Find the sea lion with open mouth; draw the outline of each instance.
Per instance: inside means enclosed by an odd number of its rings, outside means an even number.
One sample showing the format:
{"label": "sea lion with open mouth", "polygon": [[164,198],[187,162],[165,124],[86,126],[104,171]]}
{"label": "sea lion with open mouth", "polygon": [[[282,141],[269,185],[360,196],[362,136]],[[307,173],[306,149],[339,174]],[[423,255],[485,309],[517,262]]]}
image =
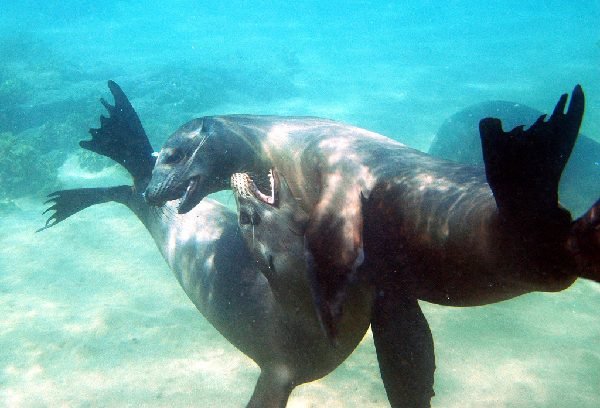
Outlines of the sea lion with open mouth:
{"label": "sea lion with open mouth", "polygon": [[347,289],[347,305],[343,316],[338,325],[338,334],[333,345],[322,330],[312,299],[304,249],[304,232],[309,218],[292,194],[286,181],[274,169],[267,174],[270,181],[270,189],[264,192],[259,189],[248,173],[235,173],[231,178],[231,184],[238,210],[238,222],[241,234],[259,269],[268,281],[278,307],[290,316],[290,324],[298,325],[298,331],[306,331],[305,339],[297,335],[295,348],[314,364],[319,365],[331,359],[348,356],[363,336],[370,323],[373,290],[368,283],[353,285]]}
{"label": "sea lion with open mouth", "polygon": [[[356,291],[356,287],[373,287],[375,299],[371,323],[382,377],[391,406],[427,407],[433,394],[433,377],[435,366],[432,335],[416,300],[421,299],[444,305],[461,306],[483,305],[504,300],[533,291],[557,291],[567,288],[576,278],[575,270],[587,272],[583,276],[597,280],[600,251],[600,203],[596,203],[585,215],[572,224],[567,212],[558,206],[556,190],[560,174],[576,136],[583,109],[583,96],[576,87],[570,107],[565,115],[566,96],[562,96],[549,122],[539,119],[526,133],[520,127],[505,135],[495,120],[486,120],[481,123],[491,189],[476,169],[437,160],[421,163],[422,154],[415,152],[401,156],[387,155],[396,159],[370,165],[380,176],[368,199],[362,199],[364,261],[355,280],[346,288]],[[283,303],[296,307],[298,297],[307,291],[301,271],[309,269],[309,263],[302,257],[303,237],[309,218],[282,175],[274,168],[269,173],[270,187],[262,191],[247,173],[232,175],[232,185],[238,207],[238,219],[242,233],[261,270]],[[481,232],[477,237],[487,245],[486,253],[478,254],[459,248],[452,252],[442,246],[449,234],[463,231],[461,221],[479,227]],[[504,171],[516,178],[509,187],[520,193],[519,197],[505,196],[503,183]],[[477,250],[482,243],[471,242],[471,247]],[[548,162],[537,154],[555,157]],[[524,172],[535,180],[519,178]],[[355,304],[347,294],[346,305]],[[532,207],[524,207],[528,200]]]}
{"label": "sea lion with open mouth", "polygon": [[[357,324],[366,317],[370,319],[381,374],[391,407],[428,407],[433,393],[435,362],[432,336],[427,322],[416,299],[408,294],[397,293],[393,300],[387,293],[388,288],[374,286],[370,277],[381,272],[364,270],[369,267],[367,262],[361,267],[360,274],[364,279],[358,279],[348,285],[343,316],[339,323],[336,348],[345,347],[348,336],[362,326]],[[237,173],[232,176],[231,182],[238,209],[238,220],[242,234],[260,269],[267,278],[280,307],[305,315],[307,328],[319,331],[319,323],[312,304],[304,248],[304,233],[309,216],[303,211],[284,178],[274,169],[269,172],[271,183],[270,191],[262,192],[247,173]],[[371,301],[376,297],[375,309],[371,314]]]}
{"label": "sea lion with open mouth", "polygon": [[369,325],[370,298],[368,293],[353,298],[356,302],[356,314],[349,308],[347,329],[343,329],[338,347],[333,346],[315,322],[316,318],[309,292],[305,291],[307,299],[299,303],[303,313],[285,307],[286,303],[278,302],[277,292],[273,291],[241,236],[235,212],[208,198],[185,214],[177,214],[178,201],[170,201],[159,207],[149,206],[141,194],[150,177],[154,160],[153,151],[137,115],[126,96],[117,84],[111,81],[109,87],[115,99],[114,106],[102,101],[111,116],[101,118],[101,128],[89,130],[93,139],[79,143],[86,149],[108,157],[124,166],[133,177],[134,186],[127,185],[101,188],[83,188],[58,191],[49,196],[51,216],[41,230],[49,228],[90,206],[113,201],[126,205],[136,215],[149,231],[165,260],[187,295],[201,313],[227,340],[257,363],[261,371],[248,407],[260,408],[285,406],[292,390],[300,384],[321,378],[339,366],[360,342]]}
{"label": "sea lion with open mouth", "polygon": [[[558,204],[558,180],[577,136],[584,109],[584,92],[577,85],[566,113],[567,94],[562,96],[548,122],[542,116],[527,132],[519,127],[505,135],[498,120],[486,119],[481,125],[486,170],[437,159],[373,132],[329,120],[314,118],[232,115],[199,118],[185,124],[167,140],[159,155],[145,194],[147,201],[154,205],[182,196],[179,212],[189,211],[208,194],[226,188],[231,175],[237,171],[263,176],[273,167],[287,179],[290,189],[309,218],[305,233],[306,256],[312,292],[319,317],[328,335],[333,339],[343,310],[346,286],[358,278],[357,269],[367,258],[383,251],[387,265],[393,265],[394,280],[406,283],[418,298],[449,305],[485,304],[535,290],[560,290],[572,283],[577,276],[600,280],[595,268],[577,269],[572,252],[564,250],[571,227],[571,215]],[[387,249],[371,248],[368,255],[364,246],[363,226],[372,237],[382,230],[381,243]],[[588,252],[578,255],[584,258],[595,256]]]}

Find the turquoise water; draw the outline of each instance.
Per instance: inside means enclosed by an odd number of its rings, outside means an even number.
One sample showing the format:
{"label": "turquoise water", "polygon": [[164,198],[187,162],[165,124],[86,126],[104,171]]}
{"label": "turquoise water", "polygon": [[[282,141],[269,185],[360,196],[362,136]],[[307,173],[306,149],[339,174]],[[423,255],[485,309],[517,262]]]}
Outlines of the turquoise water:
{"label": "turquoise water", "polygon": [[[586,92],[587,107],[581,132],[600,142],[600,4],[596,1],[565,2],[553,1],[451,2],[304,2],[274,5],[265,1],[208,2],[178,1],[41,2],[30,0],[0,4],[0,248],[0,405],[23,407],[54,406],[242,406],[250,396],[259,369],[221,337],[196,311],[179,287],[141,223],[126,209],[112,204],[94,207],[43,233],[34,233],[43,223],[44,196],[55,189],[126,183],[126,174],[106,160],[81,152],[76,142],[88,138],[87,128],[98,127],[99,97],[108,98],[107,79],[117,80],[131,99],[156,150],[179,125],[196,116],[221,113],[248,113],[321,116],[348,122],[392,137],[425,151],[446,117],[471,104],[498,99],[515,101],[549,112],[559,96],[580,82]],[[434,407],[595,407],[600,406],[600,286],[583,280],[560,294],[530,294],[517,299],[480,308],[458,309],[422,304],[435,338],[437,363]],[[289,406],[387,406],[370,333],[350,359],[324,379],[295,389]]]}

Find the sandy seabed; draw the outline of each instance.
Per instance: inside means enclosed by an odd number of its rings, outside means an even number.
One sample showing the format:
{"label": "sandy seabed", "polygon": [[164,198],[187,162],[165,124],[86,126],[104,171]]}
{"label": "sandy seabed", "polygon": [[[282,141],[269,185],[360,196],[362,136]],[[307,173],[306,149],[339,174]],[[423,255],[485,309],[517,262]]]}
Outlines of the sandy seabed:
{"label": "sandy seabed", "polygon": [[[256,365],[233,347],[203,319],[179,287],[145,229],[127,209],[115,204],[95,206],[47,231],[35,233],[45,220],[42,202],[20,200],[16,208],[0,216],[0,260],[0,406],[29,407],[135,406],[170,407],[202,406],[241,407],[247,402],[259,372]],[[437,360],[435,407],[595,407],[599,406],[600,362],[600,287],[582,280],[560,294],[532,294],[496,305],[464,309],[443,307],[422,303],[435,339]],[[323,379],[297,388],[290,399],[289,407],[380,407],[388,405],[380,378],[370,331],[353,355],[335,371]]]}

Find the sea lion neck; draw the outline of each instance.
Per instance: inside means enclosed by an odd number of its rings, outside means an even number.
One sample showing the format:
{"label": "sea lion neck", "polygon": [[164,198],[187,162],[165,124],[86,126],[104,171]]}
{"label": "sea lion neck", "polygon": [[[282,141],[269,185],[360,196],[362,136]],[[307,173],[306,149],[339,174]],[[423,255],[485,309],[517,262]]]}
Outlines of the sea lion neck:
{"label": "sea lion neck", "polygon": [[[254,126],[247,119],[252,116],[240,115],[228,115],[226,116],[210,117],[204,118],[204,127],[210,139],[207,144],[208,154],[213,154],[219,158],[218,167],[214,170],[224,182],[219,184],[219,190],[228,188],[229,177],[235,173],[245,172],[252,174],[259,188],[262,187],[262,178],[267,176],[268,172],[274,166],[266,153],[264,145],[266,129],[259,126]],[[215,135],[215,139],[211,141],[209,135]]]}
{"label": "sea lion neck", "polygon": [[244,115],[228,115],[204,118],[204,131],[214,140],[209,140],[204,154],[219,157],[218,162],[214,162],[213,173],[216,183],[213,189],[219,191],[229,188],[229,179],[232,174],[242,172],[251,174],[259,189],[268,189],[270,185],[267,176],[273,164],[265,150],[265,137],[268,128],[263,126],[256,126],[256,121],[248,120],[256,117]]}

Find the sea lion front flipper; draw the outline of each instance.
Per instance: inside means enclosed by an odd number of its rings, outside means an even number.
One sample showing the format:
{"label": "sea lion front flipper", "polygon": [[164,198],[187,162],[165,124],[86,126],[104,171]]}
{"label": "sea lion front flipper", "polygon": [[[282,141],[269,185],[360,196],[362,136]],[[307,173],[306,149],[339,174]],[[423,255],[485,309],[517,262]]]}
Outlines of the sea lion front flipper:
{"label": "sea lion front flipper", "polygon": [[381,375],[391,407],[404,407],[419,408],[430,407],[430,401],[434,394],[433,388],[435,365],[434,347],[432,335],[427,322],[420,308],[417,300],[397,290],[381,288],[377,290],[371,324]]}
{"label": "sea lion front flipper", "polygon": [[43,204],[53,204],[42,213],[53,211],[43,227],[35,232],[40,232],[53,226],[82,210],[93,205],[114,201],[126,204],[132,193],[132,186],[120,185],[122,186],[90,188],[80,188],[56,191],[48,195],[48,200]]}
{"label": "sea lion front flipper", "polygon": [[153,154],[153,150],[138,116],[127,97],[118,85],[113,81],[108,81],[108,86],[115,100],[114,107],[101,98],[101,102],[110,115],[107,119],[103,114],[100,118],[101,127],[97,129],[93,128],[88,131],[93,139],[80,142],[80,146],[85,149],[110,158],[125,167],[132,176],[139,191],[143,191],[146,183],[150,180],[152,171],[156,160]]}
{"label": "sea lion front flipper", "polygon": [[561,175],[570,155],[579,131],[584,111],[585,101],[582,89],[578,84],[573,91],[567,112],[563,113],[567,99],[567,94],[561,96],[549,120],[545,123],[543,114],[527,131],[520,126],[508,132],[503,132],[500,120],[492,118],[486,118],[480,121],[480,132],[487,179],[495,198],[501,217],[515,224],[527,221],[548,220],[560,213],[558,202],[558,186]]}

